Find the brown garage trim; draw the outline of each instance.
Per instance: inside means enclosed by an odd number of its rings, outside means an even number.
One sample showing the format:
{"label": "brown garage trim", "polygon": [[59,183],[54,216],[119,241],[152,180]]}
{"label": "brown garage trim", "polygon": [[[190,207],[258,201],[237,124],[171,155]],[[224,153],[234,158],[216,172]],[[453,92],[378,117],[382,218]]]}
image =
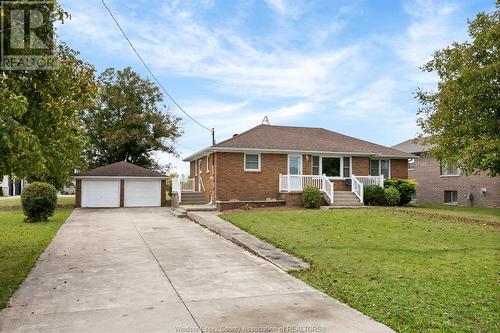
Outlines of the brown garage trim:
{"label": "brown garage trim", "polygon": [[120,207],[124,207],[124,199],[125,181],[124,179],[120,179]]}
{"label": "brown garage trim", "polygon": [[75,206],[76,208],[80,208],[81,206],[81,187],[81,179],[77,179],[76,182],[75,199]]}
{"label": "brown garage trim", "polygon": [[166,207],[166,180],[161,180],[161,207]]}

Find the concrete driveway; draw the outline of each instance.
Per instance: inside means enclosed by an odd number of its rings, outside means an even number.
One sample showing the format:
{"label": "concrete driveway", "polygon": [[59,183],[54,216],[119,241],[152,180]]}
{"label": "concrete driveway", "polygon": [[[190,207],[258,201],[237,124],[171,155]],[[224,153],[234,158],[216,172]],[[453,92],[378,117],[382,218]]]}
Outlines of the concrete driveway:
{"label": "concrete driveway", "polygon": [[290,332],[301,330],[305,332],[393,332],[386,327],[315,290],[264,260],[250,254],[232,243],[188,220],[174,218],[166,208],[136,209],[77,209],[63,226],[11,302],[11,306],[0,313],[0,332],[201,332],[253,332],[279,332],[286,328]]}

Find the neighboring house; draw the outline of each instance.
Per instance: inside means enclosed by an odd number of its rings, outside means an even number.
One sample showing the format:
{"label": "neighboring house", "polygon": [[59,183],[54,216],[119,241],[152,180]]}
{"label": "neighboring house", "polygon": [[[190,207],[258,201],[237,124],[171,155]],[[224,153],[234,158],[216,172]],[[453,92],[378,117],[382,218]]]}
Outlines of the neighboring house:
{"label": "neighboring house", "polygon": [[204,149],[184,159],[190,163],[190,182],[181,187],[188,187],[197,192],[202,192],[206,203],[213,203],[217,201],[266,201],[283,199],[290,203],[296,203],[301,200],[301,193],[304,187],[312,185],[320,188],[325,195],[326,201],[331,204],[336,203],[335,194],[346,194],[351,190],[356,194],[358,204],[361,200],[360,184],[383,184],[383,178],[407,178],[407,162],[413,155],[390,148],[320,128],[260,125],[215,145]]}
{"label": "neighboring house", "polygon": [[28,184],[26,180],[13,177],[12,177],[5,175],[2,179],[0,186],[2,190],[2,195],[5,196],[11,196],[20,195],[23,187]]}
{"label": "neighboring house", "polygon": [[484,172],[478,175],[468,176],[463,175],[459,169],[452,165],[445,166],[440,164],[438,160],[428,155],[430,146],[422,144],[421,140],[410,139],[392,147],[399,150],[419,156],[418,158],[409,160],[408,167],[408,175],[410,179],[415,179],[417,183],[416,198],[416,203],[427,203],[450,204],[468,206],[491,207],[500,207],[500,177],[493,178],[489,177]]}
{"label": "neighboring house", "polygon": [[165,182],[167,176],[159,172],[151,170],[123,161],[80,173],[73,176],[76,184],[75,207],[145,207],[166,206],[166,201],[165,195],[166,191],[166,186]]}

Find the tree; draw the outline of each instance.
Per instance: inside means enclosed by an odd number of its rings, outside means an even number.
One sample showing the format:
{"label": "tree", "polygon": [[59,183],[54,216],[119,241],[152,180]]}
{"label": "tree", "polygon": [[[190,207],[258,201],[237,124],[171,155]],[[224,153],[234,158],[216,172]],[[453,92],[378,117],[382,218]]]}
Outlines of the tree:
{"label": "tree", "polygon": [[164,98],[157,85],[147,79],[142,78],[129,67],[122,70],[106,69],[98,78],[99,93],[94,106],[84,112],[82,116],[83,124],[88,143],[84,154],[85,164],[91,168],[96,167],[123,160],[148,168],[161,169],[155,160],[153,154],[158,151],[177,154],[173,145],[175,139],[181,135],[179,124],[180,119],[171,115],[162,103]]}
{"label": "tree", "polygon": [[437,92],[417,90],[416,97],[422,105],[418,112],[419,116],[418,122],[424,133],[429,136],[425,141],[433,146],[429,153],[442,162],[457,164],[467,175],[486,171],[491,176],[500,176],[500,1],[497,1],[495,10],[491,13],[480,12],[475,19],[469,23],[470,42],[454,43],[445,49],[435,52],[432,60],[423,66],[423,71],[436,72],[439,78]]}
{"label": "tree", "polygon": [[[19,177],[26,177],[32,180],[48,181],[57,187],[63,186],[67,181],[76,164],[80,159],[83,144],[78,113],[91,106],[96,92],[94,67],[77,58],[78,53],[62,43],[51,45],[51,51],[59,66],[54,70],[3,70],[0,75],[0,174],[14,174]],[[61,9],[56,6],[56,15],[50,15],[43,4],[43,12],[52,19],[42,28],[42,34],[55,35],[54,20],[62,20]],[[2,15],[9,17],[4,11]]]}

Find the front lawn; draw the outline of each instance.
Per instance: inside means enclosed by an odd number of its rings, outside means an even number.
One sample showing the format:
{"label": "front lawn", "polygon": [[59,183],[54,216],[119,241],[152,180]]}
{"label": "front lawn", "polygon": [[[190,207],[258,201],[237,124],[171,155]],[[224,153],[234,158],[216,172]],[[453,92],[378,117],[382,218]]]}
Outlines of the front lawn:
{"label": "front lawn", "polygon": [[446,219],[409,214],[396,210],[374,208],[370,209],[319,211],[283,211],[251,212],[227,214],[222,217],[243,229],[278,246],[283,249],[312,263],[311,270],[292,273],[304,281],[398,331],[405,332],[490,332],[499,331],[500,315],[499,251],[500,247],[500,231],[497,226],[451,222]]}
{"label": "front lawn", "polygon": [[416,207],[404,207],[401,209],[412,209],[416,211],[421,212],[461,217],[473,219],[483,220],[491,222],[500,223],[500,208],[466,207],[462,206],[439,204],[423,204]]}
{"label": "front lawn", "polygon": [[[0,210],[14,210],[21,209],[21,205],[20,198],[18,195],[17,197],[7,198],[0,198]],[[75,201],[75,197],[73,196],[58,196],[57,205],[60,208],[70,208],[74,207]]]}
{"label": "front lawn", "polygon": [[5,307],[9,299],[28,274],[39,256],[50,242],[57,231],[71,213],[71,209],[56,210],[55,215],[46,222],[28,223],[23,221],[24,217],[22,211],[0,211],[0,309]]}

